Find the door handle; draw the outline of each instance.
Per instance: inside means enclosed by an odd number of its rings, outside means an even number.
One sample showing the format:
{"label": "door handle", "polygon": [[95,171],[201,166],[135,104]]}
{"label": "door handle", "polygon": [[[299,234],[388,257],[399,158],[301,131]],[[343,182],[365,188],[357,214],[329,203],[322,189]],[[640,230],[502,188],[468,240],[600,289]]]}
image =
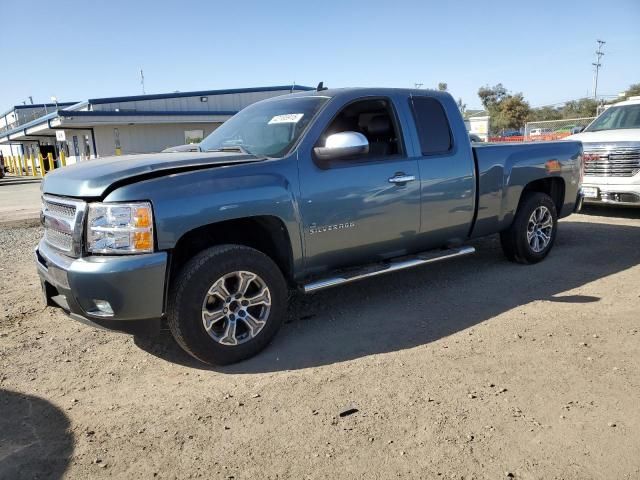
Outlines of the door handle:
{"label": "door handle", "polygon": [[411,175],[407,175],[402,173],[399,173],[388,179],[389,183],[398,184],[403,184],[415,180],[415,176]]}

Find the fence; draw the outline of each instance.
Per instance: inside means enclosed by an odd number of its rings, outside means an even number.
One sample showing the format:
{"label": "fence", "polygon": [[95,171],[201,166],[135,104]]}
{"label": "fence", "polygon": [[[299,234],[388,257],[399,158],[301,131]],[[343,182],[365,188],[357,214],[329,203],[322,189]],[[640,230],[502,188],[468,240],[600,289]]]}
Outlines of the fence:
{"label": "fence", "polygon": [[559,140],[573,134],[580,132],[597,117],[584,117],[579,118],[532,122],[526,123],[524,131],[521,135],[514,134],[504,135],[498,135],[489,137],[489,142],[512,142],[535,141],[548,141]]}
{"label": "fence", "polygon": [[581,131],[593,121],[596,117],[584,117],[582,118],[567,119],[533,122],[528,122],[525,126],[524,135],[525,141],[543,141],[558,140],[579,132]]}

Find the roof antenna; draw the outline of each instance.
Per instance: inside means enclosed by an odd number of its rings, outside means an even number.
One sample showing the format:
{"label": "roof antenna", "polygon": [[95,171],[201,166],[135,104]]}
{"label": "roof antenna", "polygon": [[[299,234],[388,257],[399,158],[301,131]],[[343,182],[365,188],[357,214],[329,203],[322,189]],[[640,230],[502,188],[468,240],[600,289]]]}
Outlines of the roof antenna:
{"label": "roof antenna", "polygon": [[329,89],[326,87],[324,87],[322,80],[318,85],[316,89],[317,91],[321,91]]}
{"label": "roof antenna", "polygon": [[290,90],[290,93],[293,93],[295,89],[295,82],[294,80]]}

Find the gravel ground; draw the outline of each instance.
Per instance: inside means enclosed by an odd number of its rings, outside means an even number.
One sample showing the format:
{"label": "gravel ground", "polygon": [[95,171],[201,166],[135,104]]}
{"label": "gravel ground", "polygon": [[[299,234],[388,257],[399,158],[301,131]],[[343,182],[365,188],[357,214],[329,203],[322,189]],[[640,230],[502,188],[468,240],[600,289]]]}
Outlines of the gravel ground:
{"label": "gravel ground", "polygon": [[226,368],[207,368],[184,355],[165,332],[132,336],[97,330],[69,320],[57,310],[42,307],[32,251],[41,233],[39,227],[20,224],[0,226],[0,478],[236,478],[403,478],[640,479],[640,214],[637,210],[593,210],[563,220],[556,246],[546,262],[533,266],[512,265],[503,258],[496,237],[474,242],[479,252],[471,257],[368,280],[293,301],[291,319],[268,350],[251,360]]}

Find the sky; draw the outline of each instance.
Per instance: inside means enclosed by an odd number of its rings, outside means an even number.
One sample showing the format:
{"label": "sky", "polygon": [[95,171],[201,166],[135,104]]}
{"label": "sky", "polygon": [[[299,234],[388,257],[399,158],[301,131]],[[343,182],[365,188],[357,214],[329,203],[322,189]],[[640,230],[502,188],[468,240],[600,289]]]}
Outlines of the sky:
{"label": "sky", "polygon": [[522,1],[430,1],[290,1],[202,1],[92,0],[88,1],[42,0],[16,1],[0,0],[0,112],[33,97],[34,103],[48,102],[53,95],[60,101],[78,101],[94,98],[142,94],[140,68],[144,71],[146,94],[289,84],[316,86],[320,80],[328,87],[368,86],[411,87],[420,82],[424,88],[436,88],[438,82],[447,82],[450,93],[471,108],[479,108],[478,87],[500,83],[512,92],[522,92],[533,108],[592,95],[596,39],[606,40],[597,93],[614,96],[633,83],[640,83],[640,0]]}

